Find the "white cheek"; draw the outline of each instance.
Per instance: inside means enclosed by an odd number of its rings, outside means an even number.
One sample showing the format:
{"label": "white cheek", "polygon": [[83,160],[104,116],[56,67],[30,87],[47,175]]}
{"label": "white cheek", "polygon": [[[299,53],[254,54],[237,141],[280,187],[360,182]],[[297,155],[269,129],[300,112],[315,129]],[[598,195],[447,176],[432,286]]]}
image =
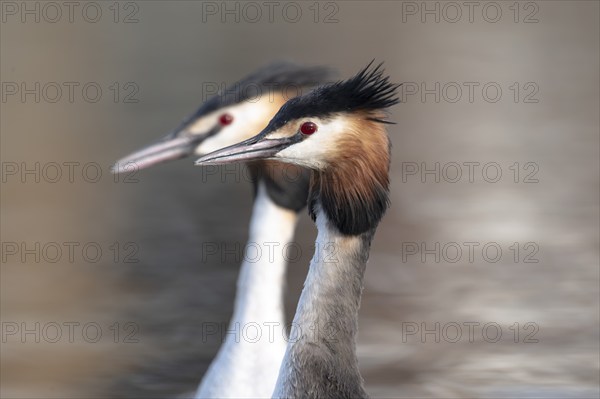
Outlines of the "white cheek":
{"label": "white cheek", "polygon": [[339,151],[339,141],[345,130],[345,124],[339,120],[334,120],[320,126],[318,132],[305,139],[301,142],[293,145],[279,152],[275,157],[291,160],[298,164],[316,169],[322,169],[328,165],[328,159],[331,159],[331,154]]}
{"label": "white cheek", "polygon": [[320,145],[309,139],[305,139],[305,140],[297,144],[288,147],[276,154],[276,157],[288,160],[290,160],[299,165],[315,169],[323,169],[327,164],[326,160],[327,153],[332,150],[330,145]]}
{"label": "white cheek", "polygon": [[211,116],[202,118],[197,121],[187,128],[186,130],[193,134],[202,134],[209,130],[213,127],[217,120],[216,116],[212,115]]}
{"label": "white cheek", "polygon": [[196,147],[195,152],[196,155],[203,155],[240,142],[248,138],[252,137],[253,130],[242,127],[241,123],[236,125],[234,121],[234,125],[225,127],[219,132],[203,141]]}
{"label": "white cheek", "polygon": [[213,136],[208,138],[198,145],[195,150],[195,155],[204,155],[209,153],[240,142],[257,135],[267,124],[273,115],[274,111],[269,105],[259,101],[255,103],[247,102],[239,105],[227,111],[232,115],[234,119],[231,125],[225,127]]}

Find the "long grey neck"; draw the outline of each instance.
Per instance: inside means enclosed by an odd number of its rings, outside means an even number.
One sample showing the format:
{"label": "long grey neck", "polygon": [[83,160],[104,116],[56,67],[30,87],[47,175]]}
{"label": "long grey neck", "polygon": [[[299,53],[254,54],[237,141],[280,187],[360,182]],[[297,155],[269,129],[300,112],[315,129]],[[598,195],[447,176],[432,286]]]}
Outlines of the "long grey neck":
{"label": "long grey neck", "polygon": [[359,371],[356,353],[356,338],[358,326],[358,312],[362,295],[363,279],[374,229],[355,236],[342,235],[329,221],[319,204],[315,208],[318,234],[315,246],[315,252],[295,315],[288,345],[273,397],[280,398],[300,397],[319,398],[358,398],[367,397]]}

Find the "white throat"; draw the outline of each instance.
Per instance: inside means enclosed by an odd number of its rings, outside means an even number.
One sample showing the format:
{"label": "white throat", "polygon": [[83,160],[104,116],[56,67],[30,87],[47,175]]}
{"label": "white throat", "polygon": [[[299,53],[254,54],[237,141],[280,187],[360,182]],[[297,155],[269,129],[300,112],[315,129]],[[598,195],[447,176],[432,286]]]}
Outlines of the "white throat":
{"label": "white throat", "polygon": [[286,256],[286,245],[292,241],[298,217],[295,212],[276,205],[270,198],[263,182],[259,182],[250,225],[249,240],[245,247],[244,258],[237,282],[237,290],[233,314],[224,342],[200,384],[196,398],[247,398],[270,397],[273,391],[286,346],[285,321],[283,294],[287,261]]}

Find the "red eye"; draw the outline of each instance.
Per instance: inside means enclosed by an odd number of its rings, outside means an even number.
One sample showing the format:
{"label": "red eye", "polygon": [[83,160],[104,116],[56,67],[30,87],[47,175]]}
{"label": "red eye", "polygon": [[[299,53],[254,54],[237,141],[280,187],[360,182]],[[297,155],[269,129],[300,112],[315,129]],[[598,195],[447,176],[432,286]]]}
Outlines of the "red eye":
{"label": "red eye", "polygon": [[220,124],[224,126],[231,124],[233,121],[233,116],[230,114],[226,113],[222,115],[221,115],[219,119]]}
{"label": "red eye", "polygon": [[300,128],[301,133],[307,135],[311,135],[317,131],[317,126],[315,123],[311,122],[306,122],[302,124]]}

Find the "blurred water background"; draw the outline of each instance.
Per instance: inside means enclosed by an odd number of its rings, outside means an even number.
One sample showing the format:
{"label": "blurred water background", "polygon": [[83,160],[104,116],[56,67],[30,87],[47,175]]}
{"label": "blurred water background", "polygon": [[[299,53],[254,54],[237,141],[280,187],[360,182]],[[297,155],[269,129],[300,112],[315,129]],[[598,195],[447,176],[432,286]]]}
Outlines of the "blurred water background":
{"label": "blurred water background", "polygon": [[[239,261],[235,256],[206,256],[206,242],[227,248],[244,245],[251,208],[251,186],[239,171],[192,168],[192,158],[138,172],[129,183],[108,174],[113,161],[166,133],[200,104],[216,85],[228,85],[258,67],[277,59],[333,66],[346,78],[373,59],[383,61],[394,82],[405,82],[402,104],[391,109],[393,151],[391,208],[377,232],[367,270],[361,315],[358,353],[368,392],[374,397],[425,398],[483,397],[589,398],[599,396],[599,2],[586,1],[478,2],[471,11],[463,3],[370,1],[278,3],[269,21],[268,4],[255,2],[262,15],[238,2],[153,1],[76,3],[70,23],[69,8],[57,2],[62,18],[44,2],[3,2],[0,45],[2,93],[0,121],[2,170],[1,211],[1,397],[6,398],[143,398],[181,395],[193,391],[219,346],[219,339],[199,333],[202,323],[225,323],[231,314]],[[297,234],[302,255],[290,265],[286,302],[290,320],[304,279],[316,230],[304,212]],[[52,163],[60,164],[61,178],[52,183],[55,174]],[[65,323],[77,323],[72,341]],[[73,178],[69,181],[67,162],[75,162]],[[66,81],[76,83],[70,102]],[[54,82],[63,89],[62,98],[56,100]],[[69,242],[75,242],[73,260],[68,257]],[[57,324],[63,336],[53,343]],[[39,244],[37,255],[23,253]],[[56,262],[55,246],[64,249]],[[103,93],[94,101],[97,86]],[[103,254],[95,261],[98,246]]]}

